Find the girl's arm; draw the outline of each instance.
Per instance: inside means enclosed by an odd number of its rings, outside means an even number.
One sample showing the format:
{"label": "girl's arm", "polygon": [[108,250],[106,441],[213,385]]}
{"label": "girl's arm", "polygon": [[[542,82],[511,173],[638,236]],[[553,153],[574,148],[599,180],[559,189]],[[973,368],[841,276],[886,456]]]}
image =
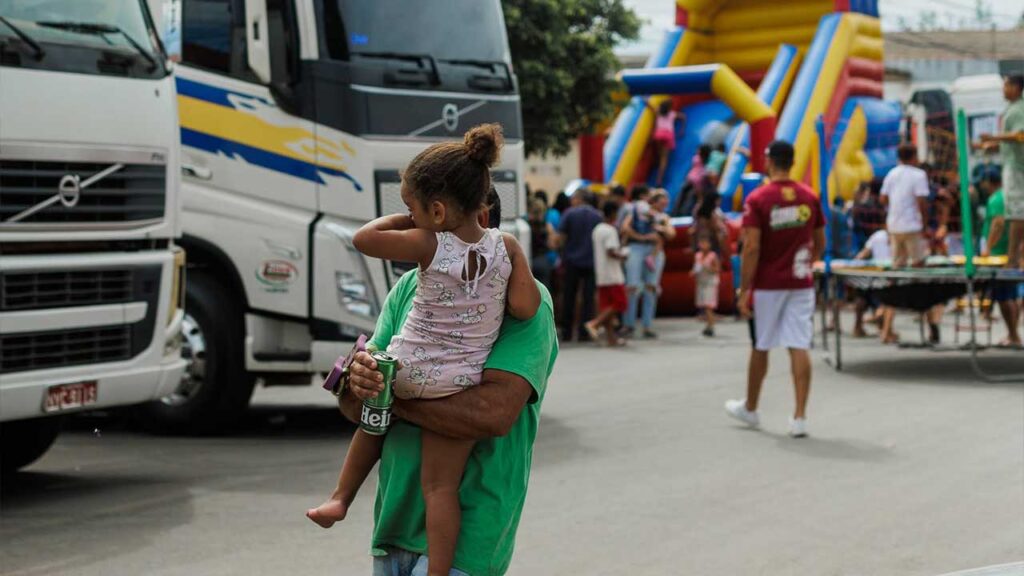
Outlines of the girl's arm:
{"label": "girl's arm", "polygon": [[508,285],[507,310],[510,315],[519,320],[529,320],[535,315],[540,304],[540,293],[535,282],[525,255],[518,241],[510,234],[504,232],[503,237],[506,249],[512,263],[512,269]]}
{"label": "girl's arm", "polygon": [[424,269],[430,266],[437,248],[436,234],[428,230],[416,228],[412,218],[405,214],[395,214],[378,218],[361,227],[356,233],[353,239],[354,247],[365,255],[375,258],[404,262],[414,262]]}
{"label": "girl's arm", "polygon": [[720,260],[716,254],[712,253],[711,256],[709,266],[710,271],[716,274],[720,273]]}

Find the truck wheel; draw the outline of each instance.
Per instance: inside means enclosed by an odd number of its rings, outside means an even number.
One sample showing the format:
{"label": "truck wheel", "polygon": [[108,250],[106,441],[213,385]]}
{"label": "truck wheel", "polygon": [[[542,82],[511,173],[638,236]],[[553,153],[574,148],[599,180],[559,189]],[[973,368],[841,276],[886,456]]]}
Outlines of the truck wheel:
{"label": "truck wheel", "polygon": [[149,429],[160,432],[192,434],[207,434],[221,432],[236,423],[247,407],[253,391],[255,380],[244,368],[244,337],[243,312],[237,301],[215,277],[201,271],[190,272],[187,279],[182,354],[189,362],[179,387],[169,396],[139,407],[140,422]]}
{"label": "truck wheel", "polygon": [[42,456],[51,446],[60,432],[62,420],[60,416],[7,422],[0,424],[0,471],[6,475],[32,463]]}

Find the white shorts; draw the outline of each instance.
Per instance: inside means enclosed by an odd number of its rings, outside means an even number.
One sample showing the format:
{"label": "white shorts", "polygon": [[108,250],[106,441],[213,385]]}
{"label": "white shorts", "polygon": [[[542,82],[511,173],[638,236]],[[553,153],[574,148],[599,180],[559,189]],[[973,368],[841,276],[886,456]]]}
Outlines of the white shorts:
{"label": "white shorts", "polygon": [[813,335],[813,316],[815,308],[815,290],[811,288],[788,290],[753,290],[753,308],[755,349],[765,351],[780,347],[795,349],[810,349]]}

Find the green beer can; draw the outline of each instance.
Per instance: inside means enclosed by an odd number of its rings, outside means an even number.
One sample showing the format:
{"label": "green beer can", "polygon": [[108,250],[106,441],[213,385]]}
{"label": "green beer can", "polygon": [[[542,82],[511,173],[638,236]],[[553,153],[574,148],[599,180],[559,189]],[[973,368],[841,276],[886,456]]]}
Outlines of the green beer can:
{"label": "green beer can", "polygon": [[373,435],[382,435],[386,433],[390,425],[391,419],[391,408],[393,401],[393,386],[398,366],[398,359],[386,352],[375,351],[370,354],[377,364],[377,371],[383,375],[384,389],[378,393],[377,397],[364,400],[360,420],[360,427],[367,433]]}

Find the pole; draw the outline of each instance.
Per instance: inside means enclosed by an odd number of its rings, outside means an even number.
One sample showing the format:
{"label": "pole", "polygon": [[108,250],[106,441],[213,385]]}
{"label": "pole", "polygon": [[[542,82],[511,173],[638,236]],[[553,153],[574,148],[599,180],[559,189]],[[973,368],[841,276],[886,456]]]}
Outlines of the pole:
{"label": "pole", "polygon": [[827,311],[831,301],[831,267],[833,251],[832,224],[830,201],[828,190],[829,160],[823,116],[819,114],[816,120],[816,127],[819,144],[819,173],[820,199],[825,225],[824,275],[822,284],[824,305],[822,311],[822,337],[824,350],[828,351],[827,322]]}
{"label": "pole", "polygon": [[968,278],[973,279],[976,272],[974,258],[976,246],[976,240],[973,233],[973,215],[969,190],[969,136],[966,124],[966,115],[962,108],[957,110],[956,122],[959,177],[960,183],[960,202],[962,225],[962,232],[965,255],[965,271]]}

